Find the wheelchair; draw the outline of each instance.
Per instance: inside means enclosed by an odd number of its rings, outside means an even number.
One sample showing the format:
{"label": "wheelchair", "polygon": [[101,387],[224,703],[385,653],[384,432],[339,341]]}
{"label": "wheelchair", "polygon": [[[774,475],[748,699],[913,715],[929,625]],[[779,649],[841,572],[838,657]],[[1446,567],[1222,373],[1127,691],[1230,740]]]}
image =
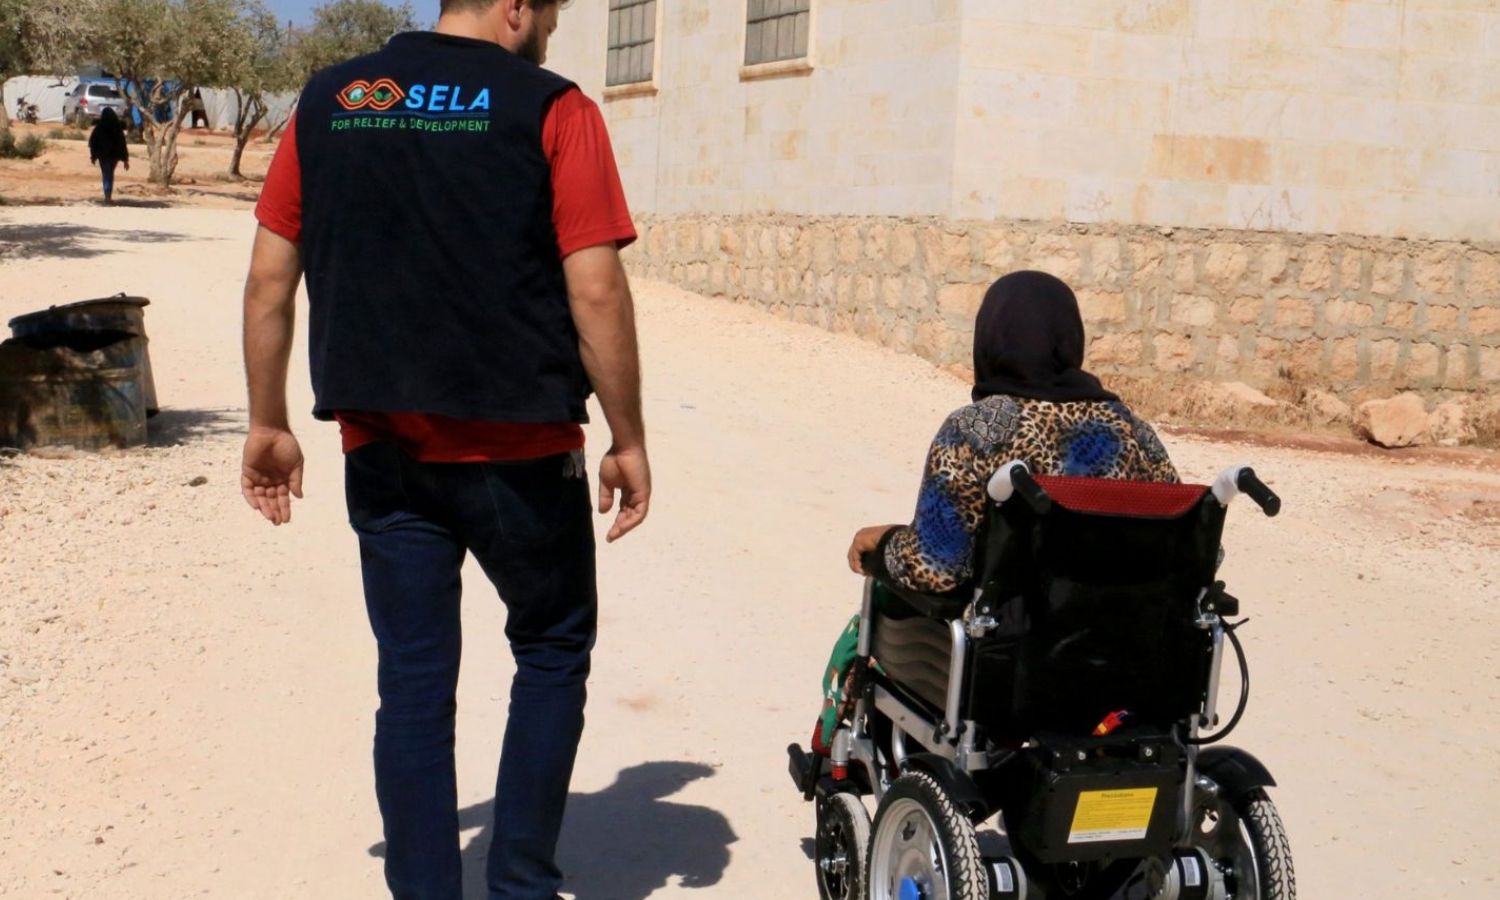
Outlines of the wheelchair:
{"label": "wheelchair", "polygon": [[[790,745],[790,772],[797,788],[816,808],[814,859],[820,897],[839,900],[1295,900],[1290,845],[1267,790],[1276,781],[1252,754],[1219,744],[1242,719],[1248,698],[1248,666],[1233,623],[1240,603],[1216,579],[1227,507],[1241,493],[1274,517],[1281,501],[1247,466],[1229,469],[1209,487],[1031,475],[1024,463],[1012,462],[990,479],[986,518],[976,545],[974,588],[949,595],[924,595],[867,577],[852,679],[853,713],[815,753]],[[1226,644],[1235,652],[1241,676],[1240,698],[1227,723],[1219,723],[1217,697]],[[1001,829],[979,830],[993,816]],[[873,822],[863,797],[875,800]]]}

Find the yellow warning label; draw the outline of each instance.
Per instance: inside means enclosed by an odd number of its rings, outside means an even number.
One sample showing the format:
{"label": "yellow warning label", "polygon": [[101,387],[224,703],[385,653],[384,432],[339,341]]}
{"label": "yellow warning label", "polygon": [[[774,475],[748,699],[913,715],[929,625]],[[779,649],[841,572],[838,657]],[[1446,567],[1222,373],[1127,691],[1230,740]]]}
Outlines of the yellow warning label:
{"label": "yellow warning label", "polygon": [[1068,840],[1069,843],[1081,843],[1126,840],[1140,840],[1146,837],[1158,791],[1156,787],[1146,788],[1084,792],[1080,793]]}

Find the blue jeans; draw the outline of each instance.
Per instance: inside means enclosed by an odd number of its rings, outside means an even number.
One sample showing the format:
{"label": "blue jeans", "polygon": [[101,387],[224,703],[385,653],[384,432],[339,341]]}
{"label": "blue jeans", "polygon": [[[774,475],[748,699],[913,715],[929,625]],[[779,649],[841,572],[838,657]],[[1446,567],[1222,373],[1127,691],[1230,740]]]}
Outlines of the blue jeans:
{"label": "blue jeans", "polygon": [[102,184],[104,196],[106,200],[112,199],[114,183],[115,171],[118,164],[117,160],[100,159],[99,164],[102,175]]}
{"label": "blue jeans", "polygon": [[580,453],[518,463],[446,464],[415,462],[392,444],[383,442],[360,447],[346,457],[346,489],[350,520],[359,537],[367,610],[378,645],[380,700],[374,742],[376,792],[386,835],[386,880],[395,900],[461,900],[462,886],[454,754],[456,691],[460,659],[460,569],[467,552],[474,555],[508,607],[506,633],[516,664],[496,789],[494,837],[486,869],[490,900],[553,900],[563,878],[553,859],[579,740],[596,622],[595,561],[589,490]]}

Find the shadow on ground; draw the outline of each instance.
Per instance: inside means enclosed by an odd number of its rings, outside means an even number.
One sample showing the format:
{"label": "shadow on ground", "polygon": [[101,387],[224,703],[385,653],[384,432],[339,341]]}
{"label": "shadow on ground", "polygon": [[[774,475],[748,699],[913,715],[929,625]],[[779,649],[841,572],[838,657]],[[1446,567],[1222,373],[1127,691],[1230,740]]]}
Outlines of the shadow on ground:
{"label": "shadow on ground", "polygon": [[246,430],[246,415],[243,409],[164,409],[147,421],[148,445],[152,447],[167,447],[180,446],[226,435],[243,435]]}
{"label": "shadow on ground", "polygon": [[[715,768],[697,763],[664,761],[643,764],[621,771],[613,785],[595,794],[571,794],[557,858],[566,878],[563,889],[581,900],[644,900],[676,876],[683,887],[702,888],[719,883],[730,858],[729,845],[738,840],[725,816],[711,808],[671,802],[666,799],[692,782],[715,775]],[[486,900],[485,865],[493,833],[493,800],[460,810],[461,830],[481,829],[463,848],[465,900]],[[381,843],[369,848],[371,856],[384,857],[385,845]]]}
{"label": "shadow on ground", "polygon": [[[147,230],[115,229],[69,224],[0,224],[0,260],[23,260],[53,258],[85,259],[124,251],[125,247],[101,246],[102,241],[129,243],[159,243],[189,240],[189,236],[168,232]],[[123,201],[115,205],[127,205]]]}
{"label": "shadow on ground", "polygon": [[184,189],[184,193],[202,197],[230,199],[251,203],[259,201],[259,193],[254,191],[219,191]]}
{"label": "shadow on ground", "polygon": [[132,198],[117,198],[105,205],[110,206],[143,209],[167,209],[173,206],[170,201]]}

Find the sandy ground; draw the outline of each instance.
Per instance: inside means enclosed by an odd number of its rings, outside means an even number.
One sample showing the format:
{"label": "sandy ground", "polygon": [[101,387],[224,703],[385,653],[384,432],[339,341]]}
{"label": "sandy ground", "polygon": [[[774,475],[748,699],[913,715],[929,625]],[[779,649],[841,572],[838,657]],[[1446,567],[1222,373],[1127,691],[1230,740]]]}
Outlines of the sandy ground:
{"label": "sandy ground", "polygon": [[[116,170],[115,203],[120,206],[146,208],[177,206],[240,208],[253,204],[276,146],[256,138],[247,145],[240,169],[247,180],[233,179],[226,175],[233,148],[233,138],[224,133],[184,129],[178,141],[179,163],[173,188],[166,193],[148,183],[149,161],[145,145],[131,144],[131,170]],[[0,160],[0,196],[12,204],[63,204],[92,203],[102,200],[100,171],[90,164],[85,132],[52,123],[36,125],[12,124],[18,139],[33,134],[49,139],[47,150],[35,160]]]}
{"label": "sandy ground", "polygon": [[[375,898],[382,895],[378,825],[369,772],[375,657],[359,594],[355,545],[344,521],[336,430],[300,417],[309,493],[289,528],[271,529],[244,508],[235,484],[243,411],[236,304],[253,224],[245,211],[35,208],[0,211],[0,315],[124,290],[152,297],[147,319],[164,410],[146,450],[69,459],[0,458],[0,894],[17,897]],[[909,516],[925,445],[946,412],[964,401],[964,385],[918,360],[654,284],[639,285],[657,494],[653,518],[639,534],[601,551],[603,616],[589,716],[561,858],[581,900],[703,896],[759,900],[816,896],[805,848],[813,817],[786,779],[784,745],[810,731],[819,669],[859,590],[841,558],[854,527]],[[1491,456],[1423,457],[1238,445],[1175,434],[1167,442],[1186,475],[1205,480],[1226,464],[1251,460],[1287,499],[1276,521],[1242,508],[1230,520],[1226,577],[1243,602],[1256,691],[1238,742],[1275,770],[1304,896],[1312,900],[1500,897],[1500,869],[1488,836],[1500,822],[1500,472]],[[478,876],[510,664],[501,636],[503,606],[471,567],[459,751],[468,859]],[[311,406],[300,350],[291,376],[294,409]]]}

